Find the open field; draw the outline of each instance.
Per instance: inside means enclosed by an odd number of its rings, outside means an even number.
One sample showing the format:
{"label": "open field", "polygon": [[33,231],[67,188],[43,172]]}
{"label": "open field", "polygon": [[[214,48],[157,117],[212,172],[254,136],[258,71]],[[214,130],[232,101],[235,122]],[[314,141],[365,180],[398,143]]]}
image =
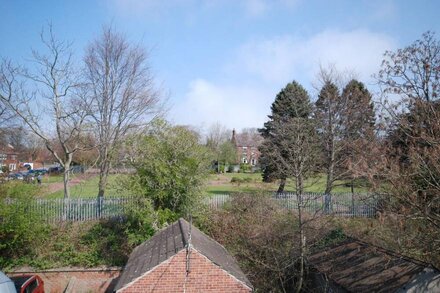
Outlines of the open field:
{"label": "open field", "polygon": [[[260,173],[226,173],[224,174],[210,174],[204,190],[209,194],[225,194],[243,192],[275,192],[278,188],[279,182],[267,183],[262,182],[262,178]],[[91,175],[85,178],[80,178],[81,175],[74,175],[71,180],[71,198],[92,198],[97,197],[99,176],[95,175]],[[63,198],[62,179],[62,175],[46,177],[43,178],[43,185],[49,191],[41,197],[49,198]],[[121,190],[120,181],[127,175],[117,175],[111,174],[109,180],[107,194],[111,196],[122,196],[129,195]],[[305,191],[310,192],[323,192],[325,189],[325,176],[321,176],[307,180],[305,186]],[[344,184],[346,182],[338,181],[332,192],[339,193],[351,192],[350,187]],[[294,182],[288,179],[285,190],[287,192],[295,192]],[[357,185],[354,189],[355,192],[368,192],[368,187]],[[53,192],[51,189],[56,183],[58,190]],[[234,177],[237,182],[232,183]]]}
{"label": "open field", "polygon": [[[211,174],[208,182],[206,188],[207,193],[212,194],[220,194],[236,192],[274,192],[278,189],[279,183],[278,181],[273,183],[266,183],[262,182],[262,178],[260,173],[226,173],[224,174]],[[307,180],[305,186],[305,191],[310,192],[324,192],[325,188],[325,177],[324,175]],[[351,192],[351,188],[345,185],[345,182],[341,181],[337,181],[335,186],[332,192],[339,193]],[[288,179],[285,190],[287,192],[295,192],[294,182]],[[354,191],[357,192],[366,192],[369,190],[364,186],[355,186]],[[240,182],[231,182],[233,177],[238,178]]]}
{"label": "open field", "polygon": [[[89,178],[73,185],[70,189],[72,198],[93,198],[97,197],[98,192],[98,188],[99,176],[95,175],[90,175]],[[108,184],[106,194],[110,196],[126,196],[120,189],[120,181],[125,175],[115,175],[111,174],[113,175],[109,175]],[[63,189],[60,190],[50,193],[50,191],[42,197],[49,199],[58,198],[63,198]],[[62,176],[58,176],[60,177],[62,183]],[[54,177],[59,177],[57,176],[51,176]],[[54,178],[55,184],[56,182]]]}

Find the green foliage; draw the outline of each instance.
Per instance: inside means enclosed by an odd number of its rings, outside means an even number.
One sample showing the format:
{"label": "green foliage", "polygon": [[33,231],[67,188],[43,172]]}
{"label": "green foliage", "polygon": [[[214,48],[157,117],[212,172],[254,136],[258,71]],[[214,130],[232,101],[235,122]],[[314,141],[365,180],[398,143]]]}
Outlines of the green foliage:
{"label": "green foliage", "polygon": [[338,243],[346,239],[347,239],[347,237],[344,232],[342,228],[338,227],[338,228],[332,230],[326,235],[316,243],[313,249],[317,250],[322,249],[327,247]]}
{"label": "green foliage", "polygon": [[0,212],[0,267],[5,267],[9,265],[12,259],[16,258],[23,255],[35,255],[35,248],[39,246],[46,237],[48,232],[48,227],[37,213],[30,211],[28,208],[29,201],[33,198],[31,195],[26,194],[27,189],[26,184],[18,183],[8,184],[1,185]]}
{"label": "green foliage", "polygon": [[238,183],[236,184],[245,183],[249,183],[253,181],[251,177],[239,177],[233,176],[235,177],[232,177],[230,182],[233,183]]}
{"label": "green foliage", "polygon": [[[126,213],[126,218],[124,224],[124,233],[128,240],[128,245],[133,247],[141,243],[153,235],[155,231],[154,226],[156,215],[152,207],[150,200],[145,198],[138,198],[137,204],[133,205]],[[171,215],[164,213],[158,212],[158,216],[161,226],[167,219],[171,218]]]}
{"label": "green foliage", "polygon": [[259,130],[264,139],[264,141],[260,149],[261,154],[260,161],[263,173],[263,182],[272,182],[276,179],[286,179],[285,175],[281,174],[282,169],[276,161],[271,150],[274,145],[274,131],[281,126],[288,120],[295,118],[308,119],[312,110],[312,106],[309,95],[305,89],[300,84],[295,81],[293,81],[278,93],[271,107],[271,114],[268,121],[264,124],[264,128]]}
{"label": "green foliage", "polygon": [[251,170],[251,166],[249,164],[241,163],[240,166],[240,172],[247,173],[245,172],[250,172]]}
{"label": "green foliage", "polygon": [[219,154],[218,161],[223,163],[224,164],[232,164],[236,163],[237,157],[236,148],[232,143],[230,140],[228,140],[224,142],[219,146]]}
{"label": "green foliage", "polygon": [[40,195],[42,190],[40,186],[33,184],[27,184],[23,182],[16,180],[12,181],[11,181],[1,184],[0,185],[0,198],[31,198]]}
{"label": "green foliage", "polygon": [[133,150],[134,155],[132,160],[136,173],[131,179],[131,186],[136,193],[151,199],[154,209],[167,209],[179,214],[183,214],[196,204],[201,197],[201,187],[209,172],[208,168],[209,164],[209,152],[206,147],[199,144],[198,136],[191,131],[184,127],[178,126],[172,126],[163,121],[156,121],[146,133],[136,137],[129,143],[129,147]]}

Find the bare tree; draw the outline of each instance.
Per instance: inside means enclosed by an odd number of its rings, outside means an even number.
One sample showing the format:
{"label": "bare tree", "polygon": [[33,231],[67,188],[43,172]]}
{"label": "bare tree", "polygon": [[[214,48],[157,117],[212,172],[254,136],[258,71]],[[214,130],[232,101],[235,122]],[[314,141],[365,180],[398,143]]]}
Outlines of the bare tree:
{"label": "bare tree", "polygon": [[377,77],[378,82],[385,94],[398,94],[405,103],[415,99],[421,99],[429,102],[435,100],[439,97],[440,85],[440,43],[435,37],[433,32],[428,31],[422,35],[421,39],[406,47],[395,51],[385,51],[384,58],[381,68]]}
{"label": "bare tree", "polygon": [[[51,25],[49,31],[41,34],[41,39],[47,50],[47,55],[36,51],[32,52],[35,71],[25,69],[15,66],[9,61],[3,61],[0,67],[0,99],[7,108],[20,118],[25,125],[37,136],[43,141],[46,147],[64,169],[64,197],[69,199],[70,195],[68,184],[70,168],[73,156],[81,147],[77,139],[82,132],[86,114],[80,92],[81,85],[77,73],[74,69],[70,44],[55,39]],[[32,92],[28,91],[32,84],[36,87]],[[56,145],[60,145],[61,152],[56,149]]]}
{"label": "bare tree", "polygon": [[98,197],[102,198],[105,192],[108,176],[112,162],[117,154],[117,150],[127,133],[148,122],[151,117],[160,113],[159,96],[155,88],[152,75],[148,66],[148,57],[146,52],[143,48],[130,44],[125,37],[109,27],[103,29],[102,34],[88,46],[84,60],[86,67],[86,76],[91,103],[90,113],[96,126],[96,133],[99,155],[99,166],[100,172]]}
{"label": "bare tree", "polygon": [[440,232],[440,103],[439,99],[440,61],[440,42],[434,38],[433,32],[426,32],[421,38],[405,48],[386,52],[385,57],[378,75],[378,82],[382,88],[382,94],[395,102],[385,102],[382,106],[391,122],[387,130],[387,137],[381,147],[381,163],[369,171],[377,174],[369,176],[373,182],[388,195],[380,215],[386,217],[389,225],[396,222],[394,231],[396,244],[404,252],[438,265],[440,261]]}
{"label": "bare tree", "polygon": [[206,145],[212,153],[213,159],[216,163],[217,167],[217,173],[220,173],[220,165],[222,161],[225,166],[228,161],[231,162],[231,158],[234,162],[236,160],[235,149],[231,142],[231,131],[229,130],[223,125],[218,122],[216,122],[209,127],[206,136]]}
{"label": "bare tree", "polygon": [[[374,139],[374,110],[370,94],[363,84],[353,79],[349,79],[350,75],[338,72],[333,66],[328,69],[321,68],[318,77],[319,83],[323,85],[320,89],[316,103],[315,115],[322,144],[322,166],[326,174],[326,183],[325,194],[331,194],[333,188],[337,180],[346,179],[349,175],[353,179],[354,170],[358,164],[365,160],[361,153],[368,142]],[[341,94],[339,89],[345,87]],[[351,81],[346,84],[346,79]]]}

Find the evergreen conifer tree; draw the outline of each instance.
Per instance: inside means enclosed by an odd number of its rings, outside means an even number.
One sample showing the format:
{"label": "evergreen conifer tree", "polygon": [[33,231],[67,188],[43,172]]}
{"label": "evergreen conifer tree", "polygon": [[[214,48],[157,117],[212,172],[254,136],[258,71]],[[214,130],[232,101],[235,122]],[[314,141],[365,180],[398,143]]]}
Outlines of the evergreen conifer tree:
{"label": "evergreen conifer tree", "polygon": [[299,118],[308,119],[312,111],[312,105],[310,102],[310,98],[306,90],[297,82],[295,81],[287,84],[277,95],[271,107],[271,115],[268,116],[269,120],[264,124],[264,128],[260,129],[259,130],[264,139],[264,140],[260,148],[261,154],[260,162],[261,162],[263,173],[263,181],[270,182],[276,179],[282,179],[278,191],[283,193],[286,179],[286,175],[280,170],[275,158],[270,154],[274,153],[270,150],[277,145],[276,138],[277,140],[276,133],[280,133],[276,129],[282,127],[284,123],[288,123],[293,118]]}

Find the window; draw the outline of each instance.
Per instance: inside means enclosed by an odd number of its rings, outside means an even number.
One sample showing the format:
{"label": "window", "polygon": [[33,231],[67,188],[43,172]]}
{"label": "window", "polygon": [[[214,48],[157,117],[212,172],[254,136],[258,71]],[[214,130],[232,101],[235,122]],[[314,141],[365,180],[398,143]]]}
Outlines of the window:
{"label": "window", "polygon": [[38,287],[38,283],[37,279],[33,279],[35,280],[31,280],[33,281],[27,285],[24,291],[26,293],[31,293]]}
{"label": "window", "polygon": [[16,170],[16,164],[9,164],[9,170],[12,171]]}
{"label": "window", "polygon": [[11,155],[11,160],[16,160],[16,155]]}
{"label": "window", "polygon": [[253,157],[251,160],[251,165],[255,166],[256,165],[256,161]]}
{"label": "window", "polygon": [[245,157],[242,158],[242,163],[247,164],[248,162],[247,163],[247,158]]}

